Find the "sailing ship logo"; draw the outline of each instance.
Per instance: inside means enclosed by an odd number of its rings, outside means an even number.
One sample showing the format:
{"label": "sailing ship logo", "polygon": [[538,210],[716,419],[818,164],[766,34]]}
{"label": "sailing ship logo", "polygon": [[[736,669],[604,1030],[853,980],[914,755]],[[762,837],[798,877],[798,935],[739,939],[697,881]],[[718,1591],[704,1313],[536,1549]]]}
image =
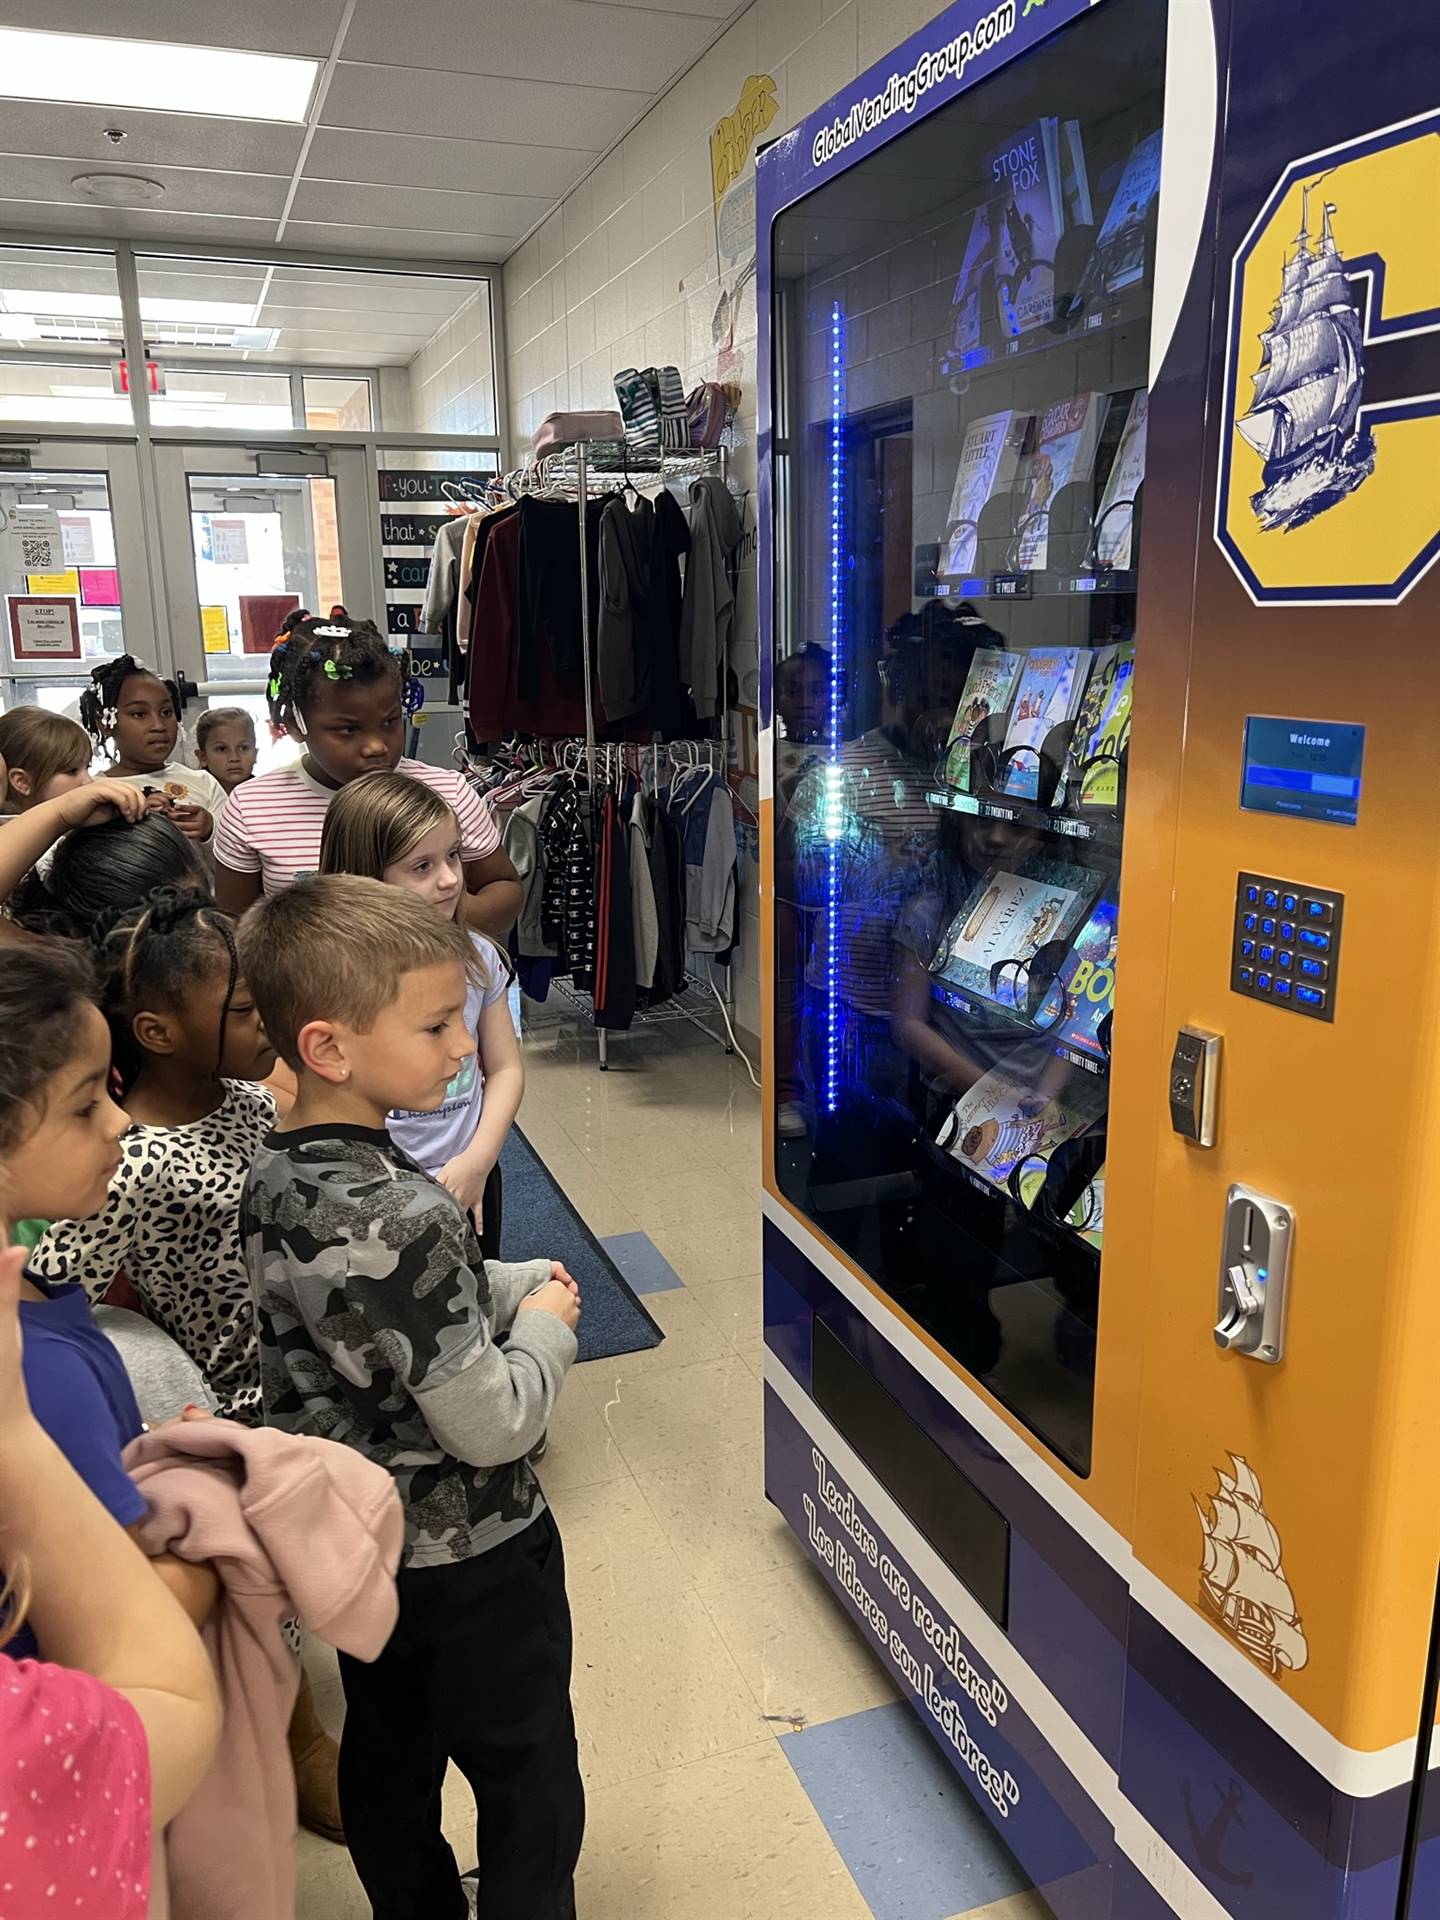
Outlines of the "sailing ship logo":
{"label": "sailing ship logo", "polygon": [[1325,199],[1319,243],[1311,244],[1310,197],[1329,176],[1324,174],[1303,187],[1301,224],[1292,253],[1284,262],[1280,292],[1271,310],[1271,322],[1261,334],[1261,364],[1252,377],[1256,389],[1249,410],[1236,421],[1237,430],[1263,460],[1263,486],[1250,499],[1264,530],[1297,528],[1337,504],[1373,474],[1376,454],[1373,433],[1357,430],[1364,380],[1362,320],[1332,228],[1338,205]]}
{"label": "sailing ship logo", "polygon": [[1194,1501],[1203,1532],[1203,1557],[1199,1604],[1269,1674],[1303,1669],[1309,1661],[1309,1648],[1293,1594],[1282,1569],[1281,1537],[1264,1511],[1262,1484],[1243,1457],[1231,1455],[1231,1471],[1217,1469],[1217,1488],[1207,1502]]}

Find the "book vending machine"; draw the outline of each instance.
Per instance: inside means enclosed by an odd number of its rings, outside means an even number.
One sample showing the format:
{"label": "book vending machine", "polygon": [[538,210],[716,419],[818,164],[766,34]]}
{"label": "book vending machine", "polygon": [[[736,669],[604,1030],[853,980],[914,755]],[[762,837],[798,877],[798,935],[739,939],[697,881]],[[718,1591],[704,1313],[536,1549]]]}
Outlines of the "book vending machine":
{"label": "book vending machine", "polygon": [[765,1255],[767,1489],[951,1764],[1062,1920],[1390,1920],[1440,1914],[1440,1745],[1436,1745],[1440,1284],[1440,1035],[1426,988],[1440,909],[1432,808],[1440,685],[1440,14],[1422,0],[1360,10],[1312,0],[961,0],[759,157],[767,1141]]}

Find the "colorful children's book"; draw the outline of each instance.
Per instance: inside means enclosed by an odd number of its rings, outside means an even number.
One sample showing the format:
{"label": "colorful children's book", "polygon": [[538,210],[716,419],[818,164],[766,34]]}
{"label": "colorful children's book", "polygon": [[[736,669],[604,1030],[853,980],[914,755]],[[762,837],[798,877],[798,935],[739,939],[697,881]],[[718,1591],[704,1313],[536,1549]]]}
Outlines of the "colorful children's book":
{"label": "colorful children's book", "polygon": [[1028,991],[1027,966],[1039,949],[1053,941],[1067,941],[1081,922],[1100,885],[1099,873],[1044,856],[1035,856],[1018,872],[995,870],[978,883],[949,928],[931,969],[956,988],[998,1005],[1024,1009]]}
{"label": "colorful children's book", "polygon": [[1054,316],[1054,262],[1065,219],[1061,170],[1057,167],[1053,128],[1048,142],[1046,122],[1035,121],[1024,128],[985,158],[985,176],[992,190],[991,221],[995,261],[995,286],[1001,334],[1012,339],[1050,322]]}
{"label": "colorful children's book", "polygon": [[1141,280],[1146,272],[1145,237],[1148,214],[1159,191],[1162,139],[1159,128],[1138,143],[1128,159],[1096,239],[1089,282],[1110,296]]}
{"label": "colorful children's book", "polygon": [[974,739],[990,718],[1007,714],[1023,658],[1022,654],[982,647],[975,652],[951,728],[941,768],[941,777],[946,784],[964,792],[970,792],[971,749]]}
{"label": "colorful children's book", "polygon": [[1043,1183],[1043,1170],[1056,1148],[1101,1117],[1106,1107],[1106,1085],[1094,1076],[1076,1073],[1060,1092],[1042,1091],[1015,1078],[1005,1068],[993,1068],[963,1095],[942,1125],[936,1141],[973,1173],[1004,1190],[1016,1168],[1022,1169],[1022,1191],[1030,1192],[1029,1205]]}
{"label": "colorful children's book", "polygon": [[942,576],[961,577],[974,572],[978,551],[978,524],[983,509],[991,497],[1013,489],[1032,416],[1007,410],[978,418],[970,423],[963,442],[949,508],[948,534],[940,569]]}
{"label": "colorful children's book", "polygon": [[1096,553],[1099,564],[1104,568],[1127,569],[1133,565],[1132,545],[1135,497],[1145,474],[1149,392],[1142,388],[1134,394],[1105,487],[1096,520]]}
{"label": "colorful children's book", "polygon": [[1066,959],[1036,1022],[1057,1044],[1099,1064],[1109,1058],[1101,1033],[1102,1023],[1113,1010],[1116,969],[1117,901],[1104,897],[1095,904]]}
{"label": "colorful children's book", "polygon": [[1087,1243],[1099,1251],[1103,1246],[1106,1172],[1104,1163],[1066,1217],[1066,1224],[1074,1228]]}
{"label": "colorful children's book", "polygon": [[1061,749],[1068,743],[1068,733],[1081,699],[1091,655],[1078,648],[1034,649],[1025,654],[1005,742],[1006,757],[1000,783],[1004,793],[1029,800],[1039,799],[1041,751],[1056,728],[1067,729]]}
{"label": "colorful children's book", "polygon": [[1092,391],[1078,394],[1038,415],[1031,449],[1023,463],[1022,478],[1025,491],[1018,518],[1020,530],[1017,564],[1024,571],[1044,569],[1048,563],[1050,508],[1058,492],[1067,485],[1085,483],[1091,478],[1107,401],[1104,394]]}
{"label": "colorful children's book", "polygon": [[1119,799],[1120,757],[1129,735],[1133,696],[1135,653],[1133,643],[1097,650],[1089,685],[1072,737],[1072,787],[1082,807],[1116,806]]}

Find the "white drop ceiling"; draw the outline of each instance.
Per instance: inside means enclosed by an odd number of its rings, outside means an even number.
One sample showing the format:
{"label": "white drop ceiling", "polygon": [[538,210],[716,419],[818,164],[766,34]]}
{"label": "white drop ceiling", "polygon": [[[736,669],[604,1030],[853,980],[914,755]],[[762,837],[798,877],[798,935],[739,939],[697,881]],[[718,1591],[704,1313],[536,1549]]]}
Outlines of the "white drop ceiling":
{"label": "white drop ceiling", "polygon": [[[0,0],[0,25],[306,56],[322,64],[307,126],[225,118],[224,100],[197,100],[190,115],[5,99],[0,73],[0,227],[66,240],[82,236],[253,248],[279,245],[320,255],[439,262],[501,261],[742,10],[728,0],[286,0]],[[265,294],[256,325],[284,325],[289,345],[301,347],[310,309],[310,331],[337,335],[316,351],[373,364],[406,359],[433,332],[445,282],[401,281],[376,290],[384,328],[348,345],[323,314],[326,295],[311,279],[225,268],[228,291],[215,287],[216,273],[177,262],[166,296],[251,301]],[[133,207],[98,207],[71,184],[76,175],[97,170],[139,173],[164,185],[164,199]],[[348,282],[344,304],[355,313],[355,283]]]}

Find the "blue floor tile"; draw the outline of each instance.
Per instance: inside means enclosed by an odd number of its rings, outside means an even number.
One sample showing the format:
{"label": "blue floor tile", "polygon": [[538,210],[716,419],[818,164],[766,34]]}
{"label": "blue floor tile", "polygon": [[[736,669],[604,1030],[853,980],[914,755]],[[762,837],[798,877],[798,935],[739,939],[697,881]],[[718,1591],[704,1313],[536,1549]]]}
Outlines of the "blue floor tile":
{"label": "blue floor tile", "polygon": [[601,1244],[636,1294],[642,1295],[680,1288],[685,1284],[644,1232],[633,1232],[603,1237]]}
{"label": "blue floor tile", "polygon": [[1024,1890],[1030,1883],[907,1705],[897,1702],[783,1736],[780,1744],[877,1920],[945,1920]]}

